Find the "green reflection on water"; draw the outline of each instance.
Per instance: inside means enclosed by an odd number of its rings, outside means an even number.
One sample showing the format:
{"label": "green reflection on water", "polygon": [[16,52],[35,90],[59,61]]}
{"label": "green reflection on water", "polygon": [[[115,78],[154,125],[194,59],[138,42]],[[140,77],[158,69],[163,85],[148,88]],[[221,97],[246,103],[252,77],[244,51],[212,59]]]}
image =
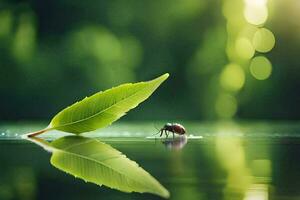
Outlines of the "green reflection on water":
{"label": "green reflection on water", "polygon": [[[300,195],[298,189],[300,185],[300,161],[299,157],[300,149],[300,126],[296,123],[243,123],[235,124],[183,123],[190,134],[203,136],[203,139],[188,139],[182,148],[170,148],[167,140],[145,138],[156,131],[152,123],[141,123],[137,124],[119,124],[106,129],[95,132],[96,138],[100,137],[107,143],[128,155],[131,159],[136,161],[160,181],[171,192],[171,199],[212,199],[216,200],[235,199],[247,200],[274,199],[299,199]],[[3,173],[0,177],[0,199],[27,199],[20,196],[20,192],[16,192],[18,187],[11,177],[19,169],[26,169],[31,178],[14,176],[19,180],[27,183],[31,188],[29,194],[32,199],[130,199],[160,199],[151,195],[142,194],[128,194],[115,191],[83,182],[56,170],[49,165],[49,155],[39,148],[33,145],[12,137],[15,133],[21,134],[34,127],[26,126],[1,125],[0,129],[2,133],[10,130],[10,138],[0,141],[0,157],[1,163],[0,168]],[[44,136],[48,138],[54,138],[57,132]],[[92,132],[86,135],[92,136]]]}

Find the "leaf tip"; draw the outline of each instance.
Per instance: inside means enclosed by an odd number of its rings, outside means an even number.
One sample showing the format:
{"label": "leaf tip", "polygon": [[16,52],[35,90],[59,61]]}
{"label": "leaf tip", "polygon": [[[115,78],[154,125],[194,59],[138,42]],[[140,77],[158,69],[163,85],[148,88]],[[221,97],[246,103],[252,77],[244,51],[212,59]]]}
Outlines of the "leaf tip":
{"label": "leaf tip", "polygon": [[166,80],[169,76],[169,73],[166,73],[162,75],[152,80],[152,81],[157,82],[160,84]]}
{"label": "leaf tip", "polygon": [[155,192],[153,192],[161,197],[165,198],[166,199],[170,198],[170,193],[164,186],[159,183],[159,185],[160,185],[158,190]]}
{"label": "leaf tip", "polygon": [[164,78],[164,80],[168,78],[169,77],[169,73],[166,73],[164,74],[160,77]]}
{"label": "leaf tip", "polygon": [[168,190],[166,188],[165,191],[162,193],[162,197],[168,199],[170,196],[170,194]]}

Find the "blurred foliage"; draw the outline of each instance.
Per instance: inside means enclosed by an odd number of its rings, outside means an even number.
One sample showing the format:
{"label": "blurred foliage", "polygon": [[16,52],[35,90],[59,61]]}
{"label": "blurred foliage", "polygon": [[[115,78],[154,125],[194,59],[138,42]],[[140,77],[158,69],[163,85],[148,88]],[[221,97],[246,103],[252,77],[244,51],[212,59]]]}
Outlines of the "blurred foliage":
{"label": "blurred foliage", "polygon": [[0,1],[0,78],[1,120],[48,119],[58,111],[83,97],[125,82],[132,82],[150,79],[168,71],[172,76],[151,100],[126,117],[126,119],[209,119],[228,118],[295,119],[299,118],[299,104],[300,71],[297,58],[300,47],[299,13],[300,5],[296,0],[280,1],[266,0],[233,0],[213,1],[194,0],[140,1],[133,0],[127,1],[116,0],[110,1],[80,1],[76,0],[50,1]]}

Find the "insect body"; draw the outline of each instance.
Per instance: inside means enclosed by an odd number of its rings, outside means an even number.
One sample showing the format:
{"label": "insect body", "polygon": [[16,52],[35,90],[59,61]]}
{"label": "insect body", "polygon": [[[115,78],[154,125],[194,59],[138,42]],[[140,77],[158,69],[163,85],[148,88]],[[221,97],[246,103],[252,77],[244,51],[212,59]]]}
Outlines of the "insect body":
{"label": "insect body", "polygon": [[160,138],[165,132],[166,136],[167,138],[170,131],[173,135],[173,139],[174,138],[174,134],[184,135],[186,132],[185,128],[180,124],[176,123],[169,123],[165,124],[163,128],[161,128],[159,132],[160,132]]}

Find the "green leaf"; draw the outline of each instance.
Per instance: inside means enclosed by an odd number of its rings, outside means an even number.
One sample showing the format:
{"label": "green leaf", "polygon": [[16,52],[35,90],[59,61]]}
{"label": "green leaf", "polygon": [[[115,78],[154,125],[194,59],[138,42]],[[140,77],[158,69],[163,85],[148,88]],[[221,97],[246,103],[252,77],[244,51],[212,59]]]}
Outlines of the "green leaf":
{"label": "green leaf", "polygon": [[117,120],[124,115],[131,109],[136,107],[140,103],[145,100],[158,88],[160,84],[168,78],[169,74],[165,74],[151,81],[145,82],[134,83],[124,84],[105,91],[97,93],[78,102],[68,107],[57,114],[52,120],[46,130],[53,129],[59,130],[67,132],[78,134],[85,132],[92,131],[109,125],[113,122]]}
{"label": "green leaf", "polygon": [[[145,193],[143,192],[152,193],[167,198],[169,197],[169,192],[154,178],[147,172],[140,167],[139,167],[137,163],[129,159],[123,154],[110,146],[95,139],[87,138],[79,136],[67,136],[54,141],[50,144],[50,148],[42,142],[42,146],[46,149],[52,151],[51,164],[59,169],[82,179],[88,182],[94,183],[98,185],[103,185],[126,192],[136,192]],[[41,139],[35,139],[33,138],[29,140],[38,140],[39,144]]]}

